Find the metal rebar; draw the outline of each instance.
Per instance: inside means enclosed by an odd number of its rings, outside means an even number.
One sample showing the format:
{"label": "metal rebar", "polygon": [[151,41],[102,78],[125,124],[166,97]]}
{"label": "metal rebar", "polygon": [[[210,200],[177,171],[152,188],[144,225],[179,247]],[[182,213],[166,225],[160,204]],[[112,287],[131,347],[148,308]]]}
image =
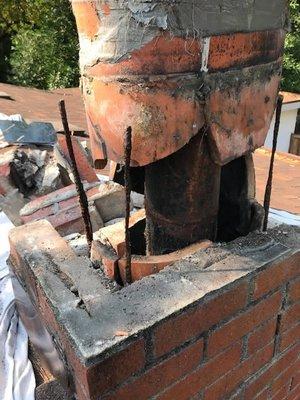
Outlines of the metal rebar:
{"label": "metal rebar", "polygon": [[265,191],[264,202],[264,206],[265,214],[263,226],[263,232],[267,231],[268,223],[268,218],[269,214],[270,204],[272,189],[273,175],[275,155],[277,147],[278,136],[279,132],[280,125],[281,115],[283,100],[283,96],[279,95],[278,97],[276,111],[276,115],[274,129],[272,149],[268,178]]}
{"label": "metal rebar", "polygon": [[91,249],[93,238],[93,233],[91,221],[89,211],[88,204],[88,200],[78,170],[73,147],[71,133],[69,127],[65,105],[64,99],[59,102],[59,108],[63,127],[66,138],[66,142],[71,162],[72,172],[73,172],[76,189],[78,194],[82,217],[84,222],[86,236],[89,249]]}
{"label": "metal rebar", "polygon": [[132,148],[132,131],[131,127],[128,127],[124,135],[124,159],[125,163],[124,168],[124,174],[125,192],[126,196],[125,205],[125,254],[126,260],[125,275],[126,283],[130,284],[132,280],[131,269],[131,247],[129,226],[130,210],[130,206],[131,198],[130,200],[131,192],[130,169],[131,154]]}

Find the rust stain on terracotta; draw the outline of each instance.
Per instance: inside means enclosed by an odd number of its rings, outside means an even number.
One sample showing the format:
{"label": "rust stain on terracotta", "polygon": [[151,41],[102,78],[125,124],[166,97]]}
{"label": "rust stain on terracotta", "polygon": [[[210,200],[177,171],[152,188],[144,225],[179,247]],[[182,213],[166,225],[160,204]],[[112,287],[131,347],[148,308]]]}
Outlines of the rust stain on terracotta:
{"label": "rust stain on terracotta", "polygon": [[235,88],[223,90],[216,90],[210,94],[209,98],[206,105],[209,110],[210,130],[210,141],[213,160],[219,164],[223,165],[234,159],[254,150],[263,145],[271,122],[277,97],[280,80],[280,76],[275,75],[268,81],[264,83],[260,82],[254,82],[250,85],[242,87],[238,92]]}
{"label": "rust stain on terracotta", "polygon": [[274,30],[270,31],[245,33],[239,33],[232,35],[224,35],[212,37],[210,43],[210,49],[208,66],[210,72],[225,69],[232,67],[236,68],[242,66],[244,67],[261,63],[266,63],[277,60],[283,53],[283,46],[285,35],[285,31],[281,30]]}
{"label": "rust stain on terracotta", "polygon": [[162,82],[138,86],[113,82],[105,83],[95,79],[87,84],[91,89],[91,95],[86,96],[86,108],[94,125],[101,127],[101,134],[107,146],[107,157],[115,161],[120,161],[123,156],[123,134],[128,126],[132,126],[132,165],[146,165],[158,159],[166,157],[182,147],[201,129],[204,124],[203,106],[195,97],[194,91],[188,88],[180,87],[180,82]]}
{"label": "rust stain on terracotta", "polygon": [[[241,70],[247,67],[257,67],[274,61],[282,56],[285,33],[284,28],[285,2],[281,0],[273,11],[266,0],[262,0],[259,9],[264,11],[265,19],[251,4],[239,5],[229,1],[220,14],[219,3],[205,1],[195,4],[193,21],[191,9],[181,0],[170,7],[164,2],[126,2],[117,8],[112,0],[98,2],[88,1],[82,2],[72,1],[77,22],[81,45],[81,62],[86,108],[90,118],[90,130],[93,156],[96,161],[107,158],[121,163],[123,156],[123,133],[128,126],[132,126],[133,134],[132,166],[145,165],[161,159],[179,150],[204,127],[204,102],[211,121],[211,141],[215,161],[222,164],[262,145],[272,115],[277,82],[270,86],[252,81],[237,89],[232,81],[232,87],[222,88],[223,84],[210,90],[206,83],[206,77],[220,71]],[[263,104],[266,97],[270,98],[269,104]],[[209,16],[209,25],[207,19],[200,18],[204,15]],[[261,96],[257,103],[252,97]],[[231,18],[235,18],[234,28]]]}

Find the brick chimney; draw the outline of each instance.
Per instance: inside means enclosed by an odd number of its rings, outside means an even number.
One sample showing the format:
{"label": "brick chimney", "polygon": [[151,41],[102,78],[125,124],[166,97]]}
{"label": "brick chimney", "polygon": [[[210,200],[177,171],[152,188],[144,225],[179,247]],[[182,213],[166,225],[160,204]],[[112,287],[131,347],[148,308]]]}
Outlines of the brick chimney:
{"label": "brick chimney", "polygon": [[217,245],[184,258],[158,274],[147,277],[118,291],[111,290],[103,276],[83,257],[78,257],[47,221],[39,221],[12,230],[10,234],[10,262],[19,311],[34,346],[44,355],[53,371],[79,400],[116,399],[207,399],[263,399],[272,398],[296,400],[299,394],[299,364],[300,328],[299,322],[300,270],[299,231],[287,227],[271,230],[266,234],[255,233],[228,244]]}

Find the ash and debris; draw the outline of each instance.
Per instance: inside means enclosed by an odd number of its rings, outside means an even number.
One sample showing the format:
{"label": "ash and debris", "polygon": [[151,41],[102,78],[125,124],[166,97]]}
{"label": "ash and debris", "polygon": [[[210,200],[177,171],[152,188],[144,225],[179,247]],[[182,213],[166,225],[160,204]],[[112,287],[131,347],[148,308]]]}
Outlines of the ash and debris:
{"label": "ash and debris", "polygon": [[[86,236],[78,233],[75,233],[63,238],[68,242],[68,243],[74,252],[78,257],[82,257],[89,258],[89,248],[86,240]],[[102,260],[90,262],[90,267],[97,271],[104,287],[113,293],[121,289],[121,286],[116,283],[115,281],[110,279],[105,275],[101,261]]]}
{"label": "ash and debris", "polygon": [[15,151],[14,157],[10,165],[12,178],[20,192],[24,195],[29,196],[33,193],[36,195],[41,195],[49,193],[63,186],[62,185],[60,177],[60,171],[54,158],[52,152],[47,149],[40,149],[33,145],[31,148],[22,149],[22,146]]}

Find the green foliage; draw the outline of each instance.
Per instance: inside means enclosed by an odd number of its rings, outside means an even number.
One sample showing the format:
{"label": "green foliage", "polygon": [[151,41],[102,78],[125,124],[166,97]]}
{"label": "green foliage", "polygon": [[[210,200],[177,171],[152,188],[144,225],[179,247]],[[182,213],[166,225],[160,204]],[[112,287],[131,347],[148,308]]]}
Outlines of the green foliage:
{"label": "green foliage", "polygon": [[283,69],[282,89],[287,91],[300,92],[300,4],[299,0],[290,0],[291,26],[291,32],[287,36],[285,46],[285,51]]}
{"label": "green foliage", "polygon": [[[11,40],[12,44],[11,49],[10,60],[11,70],[7,80],[13,83],[47,89],[52,89],[60,87],[68,87],[78,85],[79,74],[78,65],[78,40],[74,18],[71,9],[69,0],[19,0],[20,14],[16,8],[14,11],[8,9],[6,21],[8,21],[6,28],[11,31],[16,31]],[[0,0],[5,3],[8,0]]]}

